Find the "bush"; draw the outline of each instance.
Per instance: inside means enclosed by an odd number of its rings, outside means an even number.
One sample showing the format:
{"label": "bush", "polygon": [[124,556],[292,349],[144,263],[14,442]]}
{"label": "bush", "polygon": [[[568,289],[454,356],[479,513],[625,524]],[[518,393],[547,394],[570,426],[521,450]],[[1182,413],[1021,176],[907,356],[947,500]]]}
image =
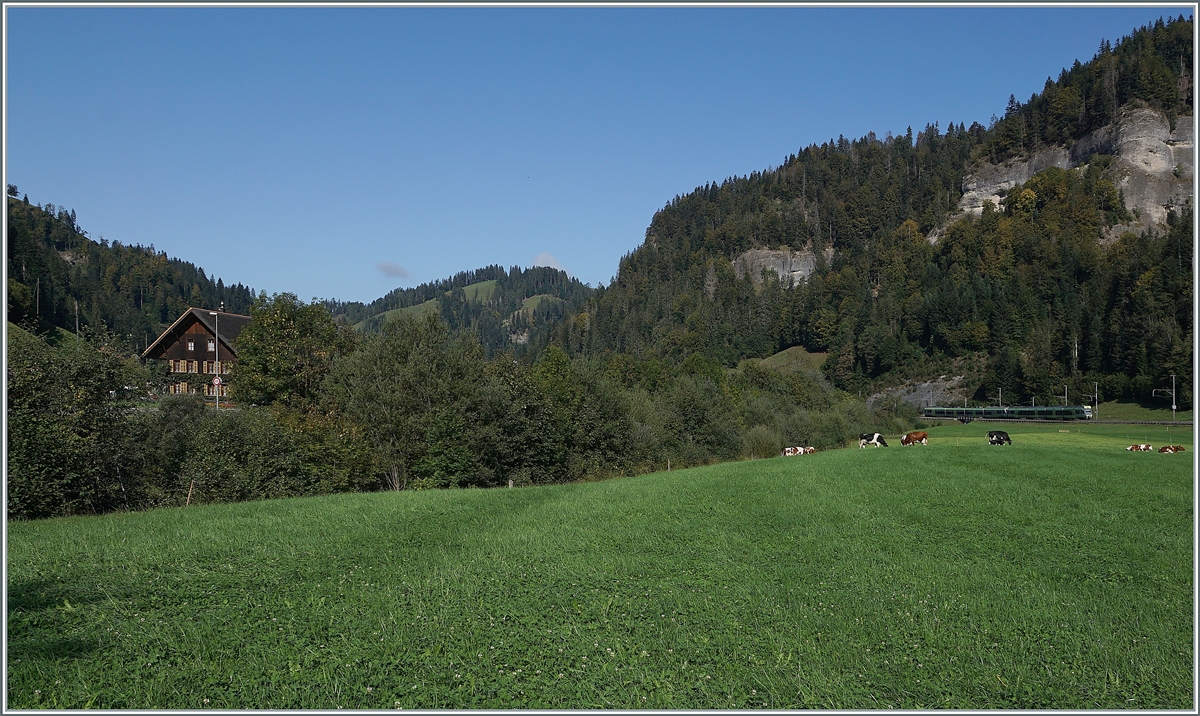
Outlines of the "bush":
{"label": "bush", "polygon": [[129,411],[115,397],[122,386],[125,367],[121,359],[106,345],[106,336],[91,336],[86,340],[67,337],[55,348],[38,336],[9,323],[7,365],[8,408],[7,507],[9,518],[31,518],[105,512],[128,504],[124,481],[129,469],[124,464],[124,429]]}
{"label": "bush", "polygon": [[782,448],[782,439],[777,431],[762,425],[758,425],[747,431],[743,438],[743,456],[753,459],[765,458],[780,455]]}

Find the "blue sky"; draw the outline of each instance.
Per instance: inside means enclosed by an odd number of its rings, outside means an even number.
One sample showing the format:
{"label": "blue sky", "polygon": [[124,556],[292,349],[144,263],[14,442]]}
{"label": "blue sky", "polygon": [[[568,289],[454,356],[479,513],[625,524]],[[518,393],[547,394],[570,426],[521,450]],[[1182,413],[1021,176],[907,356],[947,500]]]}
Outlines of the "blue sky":
{"label": "blue sky", "polygon": [[415,7],[167,8],[7,7],[5,176],[32,202],[72,208],[91,237],[147,245],[202,266],[210,275],[272,293],[370,302],[388,291],[494,263],[505,265],[557,264],[591,285],[612,280],[621,256],[637,247],[655,210],[699,185],[772,167],[805,146],[834,138],[915,131],[932,122],[984,123],[1003,112],[1010,93],[1023,101],[1075,60],[1090,60],[1104,37],[1112,41],[1160,17],[1192,14],[1187,6],[1028,8],[517,8]]}

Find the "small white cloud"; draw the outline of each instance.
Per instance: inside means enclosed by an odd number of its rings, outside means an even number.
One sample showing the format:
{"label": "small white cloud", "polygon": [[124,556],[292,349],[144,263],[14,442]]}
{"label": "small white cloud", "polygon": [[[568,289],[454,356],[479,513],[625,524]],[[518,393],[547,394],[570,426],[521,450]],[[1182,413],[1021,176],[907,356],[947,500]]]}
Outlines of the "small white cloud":
{"label": "small white cloud", "polygon": [[389,262],[379,262],[377,267],[383,274],[390,277],[407,278],[410,276],[410,272],[402,266],[398,264]]}
{"label": "small white cloud", "polygon": [[532,259],[532,267],[550,267],[570,273],[554,256],[548,252],[543,252]]}

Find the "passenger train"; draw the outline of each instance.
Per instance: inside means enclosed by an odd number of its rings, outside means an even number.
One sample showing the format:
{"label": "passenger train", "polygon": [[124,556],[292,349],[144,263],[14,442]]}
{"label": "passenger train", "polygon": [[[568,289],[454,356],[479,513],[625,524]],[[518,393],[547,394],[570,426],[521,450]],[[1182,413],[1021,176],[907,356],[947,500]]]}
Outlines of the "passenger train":
{"label": "passenger train", "polygon": [[1003,419],[1058,420],[1082,420],[1091,419],[1093,414],[1091,406],[1075,405],[1076,406],[1000,407],[996,406],[980,407],[927,407],[922,410],[924,418],[941,419],[974,420]]}

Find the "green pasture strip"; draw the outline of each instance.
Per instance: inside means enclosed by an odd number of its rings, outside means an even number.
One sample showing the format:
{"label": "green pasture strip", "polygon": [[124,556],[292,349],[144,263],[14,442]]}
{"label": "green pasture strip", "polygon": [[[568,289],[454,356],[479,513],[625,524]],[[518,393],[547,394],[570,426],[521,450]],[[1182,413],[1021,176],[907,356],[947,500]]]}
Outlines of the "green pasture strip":
{"label": "green pasture strip", "polygon": [[440,309],[441,304],[440,299],[434,298],[415,305],[388,310],[365,319],[353,325],[355,329],[361,331],[374,331],[380,329],[393,315],[408,314],[418,318],[429,313],[437,313]]}
{"label": "green pasture strip", "polygon": [[563,299],[547,294],[538,294],[526,298],[522,300],[522,308],[531,312],[535,310],[544,303],[565,303]]}
{"label": "green pasture strip", "polygon": [[[1166,408],[1162,408],[1160,402],[1153,407],[1135,402],[1121,401],[1114,401],[1100,404],[1097,418],[1105,420],[1133,420],[1166,421],[1172,420],[1172,412],[1169,408],[1169,402]],[[1177,410],[1174,416],[1176,420],[1185,421],[1193,420],[1193,410]]]}
{"label": "green pasture strip", "polygon": [[1162,456],[1189,460],[1194,447],[1194,431],[1192,426],[1087,423],[1017,422],[992,423],[981,421],[974,421],[965,425],[949,421],[936,421],[934,427],[928,428],[931,445],[946,440],[956,445],[987,444],[987,432],[995,430],[1005,431],[1011,436],[1014,446],[1031,442],[1042,445],[1075,446],[1089,446],[1122,451],[1132,443],[1147,443],[1153,445],[1155,450],[1164,445],[1183,445],[1186,451],[1182,454]]}
{"label": "green pasture strip", "polygon": [[1191,457],[1100,450],[1089,433],[1016,432],[1011,447],[953,434],[972,425],[933,429],[930,446],[834,450],[813,455],[726,464],[596,483],[534,488],[347,495],[8,524],[8,703],[11,708],[648,708],[934,708],[1187,709],[1193,706],[1193,482]]}
{"label": "green pasture strip", "polygon": [[496,279],[492,279],[465,286],[463,290],[465,296],[468,300],[481,302],[490,299],[494,293],[498,282]]}

